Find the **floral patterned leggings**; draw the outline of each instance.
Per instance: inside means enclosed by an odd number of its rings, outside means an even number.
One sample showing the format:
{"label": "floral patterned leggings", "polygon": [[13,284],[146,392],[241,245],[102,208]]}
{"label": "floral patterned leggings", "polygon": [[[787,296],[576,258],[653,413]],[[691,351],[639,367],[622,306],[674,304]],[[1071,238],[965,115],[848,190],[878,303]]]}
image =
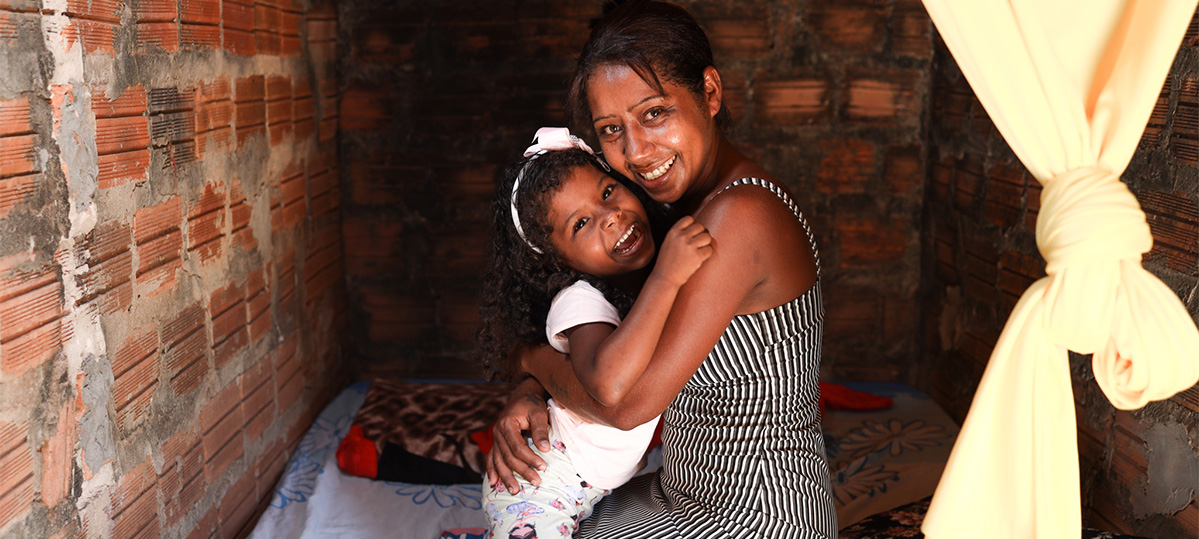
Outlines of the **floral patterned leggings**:
{"label": "floral patterned leggings", "polygon": [[511,539],[570,539],[580,521],[590,515],[595,503],[611,491],[589,485],[576,472],[563,444],[550,429],[551,448],[550,452],[542,452],[528,439],[529,447],[546,461],[547,469],[540,473],[541,487],[536,487],[519,476],[521,489],[516,495],[510,494],[500,483],[493,489],[483,477],[483,507],[488,517],[490,538]]}

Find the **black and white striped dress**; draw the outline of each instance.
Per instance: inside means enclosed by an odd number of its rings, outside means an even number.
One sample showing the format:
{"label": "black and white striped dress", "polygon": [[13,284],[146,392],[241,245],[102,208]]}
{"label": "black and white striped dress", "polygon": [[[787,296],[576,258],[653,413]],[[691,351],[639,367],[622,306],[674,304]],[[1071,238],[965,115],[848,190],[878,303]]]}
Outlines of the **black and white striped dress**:
{"label": "black and white striped dress", "polygon": [[[581,538],[643,539],[660,538],[835,538],[837,528],[818,410],[818,374],[824,313],[818,276],[816,284],[798,298],[767,311],[735,317],[702,365],[664,413],[663,468],[656,473],[637,477],[605,498],[575,534]],[[787,204],[802,224],[816,254],[815,242],[807,222],[786,193],[766,180],[745,177],[729,186],[750,184],[769,189]]]}

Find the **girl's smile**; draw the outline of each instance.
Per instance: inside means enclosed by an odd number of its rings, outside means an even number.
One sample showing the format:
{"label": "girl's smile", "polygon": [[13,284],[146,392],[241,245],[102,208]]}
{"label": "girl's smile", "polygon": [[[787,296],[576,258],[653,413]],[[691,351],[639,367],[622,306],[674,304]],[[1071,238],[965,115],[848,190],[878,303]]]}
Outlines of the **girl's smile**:
{"label": "girl's smile", "polygon": [[646,267],[654,257],[656,248],[651,235],[645,210],[634,194],[617,181],[593,167],[578,167],[563,183],[559,190],[551,195],[548,217],[551,228],[550,240],[565,262],[576,270],[600,277],[608,277],[625,274]]}

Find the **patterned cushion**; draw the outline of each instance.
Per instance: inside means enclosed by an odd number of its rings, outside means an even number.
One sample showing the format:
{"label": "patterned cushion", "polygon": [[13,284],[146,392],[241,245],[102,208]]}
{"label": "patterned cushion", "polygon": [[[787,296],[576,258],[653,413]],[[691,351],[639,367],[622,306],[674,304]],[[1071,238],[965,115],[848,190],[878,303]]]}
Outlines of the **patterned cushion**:
{"label": "patterned cushion", "polygon": [[390,442],[414,454],[463,467],[482,473],[485,468],[482,451],[470,439],[470,434],[486,428],[491,425],[506,402],[511,386],[503,384],[450,384],[418,383],[381,379],[375,379],[371,383],[362,406],[352,423],[361,426],[366,438],[374,442],[381,453],[384,446]]}

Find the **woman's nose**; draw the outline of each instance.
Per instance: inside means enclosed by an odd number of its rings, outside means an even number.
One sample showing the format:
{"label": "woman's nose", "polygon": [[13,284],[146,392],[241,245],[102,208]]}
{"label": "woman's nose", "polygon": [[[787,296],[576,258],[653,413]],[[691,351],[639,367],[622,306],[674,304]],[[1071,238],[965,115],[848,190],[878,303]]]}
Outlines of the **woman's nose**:
{"label": "woman's nose", "polygon": [[648,139],[646,131],[639,126],[634,125],[626,130],[625,144],[624,153],[627,161],[633,164],[634,166],[646,164],[647,158],[650,157],[653,145]]}

